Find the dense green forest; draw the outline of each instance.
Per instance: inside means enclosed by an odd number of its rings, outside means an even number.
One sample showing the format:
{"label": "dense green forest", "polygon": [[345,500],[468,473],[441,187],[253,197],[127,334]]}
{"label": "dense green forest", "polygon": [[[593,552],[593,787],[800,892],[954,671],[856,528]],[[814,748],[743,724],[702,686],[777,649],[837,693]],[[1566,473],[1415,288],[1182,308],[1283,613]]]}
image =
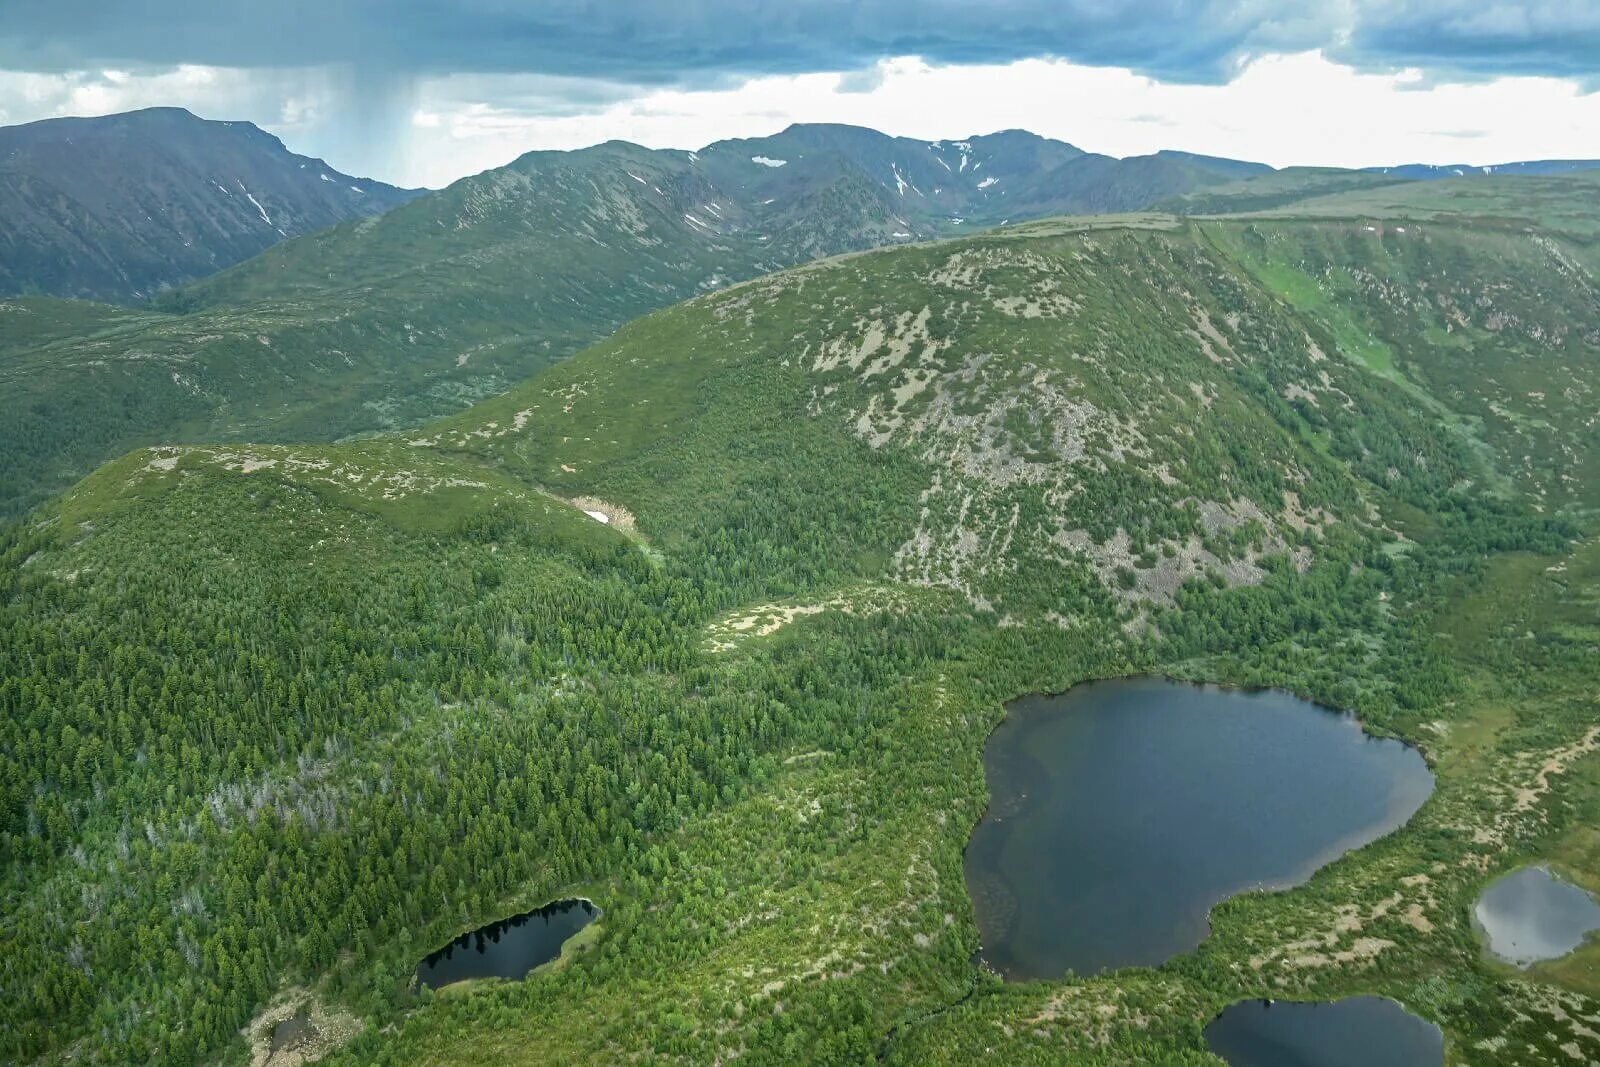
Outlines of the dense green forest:
{"label": "dense green forest", "polygon": [[[0,552],[0,855],[5,868],[0,1057],[21,1062],[246,1062],[264,1008],[311,999],[350,1036],[325,1062],[950,1062],[1211,1063],[1200,1028],[1233,999],[1383,993],[1444,1027],[1452,1063],[1569,1062],[1566,1045],[1592,1056],[1598,947],[1528,977],[1485,960],[1470,923],[1470,900],[1495,873],[1535,856],[1600,889],[1596,695],[1600,638],[1593,392],[1600,374],[1594,251],[1574,230],[1437,214],[1416,221],[1373,216],[1057,222],[824,262],[727,288],[653,315],[464,414],[401,435],[338,445],[160,446],[127,454],[5,528]],[[1155,969],[1010,985],[981,970],[960,853],[985,804],[982,743],[1013,696],[1136,672],[1281,687],[1360,714],[1368,728],[1419,744],[1439,783],[1412,823],[1289,890],[1226,901],[1202,947]],[[481,923],[569,894],[592,898],[605,912],[584,950],[531,979],[418,992],[410,979],[421,956]]]}

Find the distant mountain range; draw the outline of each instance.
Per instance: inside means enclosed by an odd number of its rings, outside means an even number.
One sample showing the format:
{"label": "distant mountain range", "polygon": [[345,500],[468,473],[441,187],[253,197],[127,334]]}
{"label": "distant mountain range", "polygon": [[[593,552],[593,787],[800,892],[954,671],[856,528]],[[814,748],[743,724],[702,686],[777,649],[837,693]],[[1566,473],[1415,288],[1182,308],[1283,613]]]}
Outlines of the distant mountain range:
{"label": "distant mountain range", "polygon": [[0,129],[0,295],[31,293],[129,303],[231,266],[286,238],[319,230],[345,220],[382,213],[418,194],[375,181],[342,174],[318,159],[293,154],[276,138],[250,123],[203,120],[180,108],[156,108],[98,118],[61,118]]}
{"label": "distant mountain range", "polygon": [[[770,138],[720,142],[697,152],[649,149],[618,141],[570,152],[541,151],[411,200],[377,218],[353,220],[294,240],[280,240],[275,228],[257,239],[280,242],[233,268],[159,295],[149,310],[126,310],[43,298],[0,304],[0,514],[16,510],[139,442],[188,439],[322,440],[410,425],[505,389],[639,316],[691,296],[822,256],[961,233],[1008,220],[1058,214],[1127,210],[1266,168],[1170,153],[1119,161],[1020,131],[926,143],[847,126],[794,126]],[[102,261],[64,256],[43,239],[27,261],[14,258],[13,291],[86,293],[127,301],[159,287],[152,281],[122,292],[64,281],[73,266]],[[179,126],[219,136],[238,129],[257,142],[277,143],[250,127],[205,124],[177,112]],[[247,177],[242,183],[275,220],[282,211],[263,183]],[[52,240],[69,250],[87,243],[63,226]],[[249,197],[211,190],[215,208]],[[359,182],[323,182],[320,167],[306,166],[317,187]],[[27,263],[61,270],[28,277]]]}
{"label": "distant mountain range", "polygon": [[[247,122],[211,122],[176,108],[157,108],[100,118],[55,119],[0,129],[0,295],[46,295],[133,304],[232,266],[281,241],[361,217],[381,214],[421,193],[339,173],[320,160],[291,154],[278,139]],[[693,216],[707,233],[746,228],[764,230],[783,260],[906,240],[1019,218],[1130,210],[1224,181],[1267,171],[1263,165],[1171,152],[1119,160],[1018,130],[961,140],[923,142],[843,125],[796,125],[772,137],[718,142],[698,152],[627,150],[668,162],[736,204],[736,219],[723,206]],[[615,144],[577,153],[532,152],[507,169],[527,171],[621,147]],[[857,207],[837,217],[840,195]]]}
{"label": "distant mountain range", "polygon": [[735,190],[761,203],[766,195],[780,196],[848,167],[867,188],[875,188],[885,211],[898,219],[908,236],[923,236],[930,230],[1060,214],[1081,214],[1137,210],[1162,199],[1226,181],[1271,171],[1266,165],[1174,152],[1117,159],[1016,129],[960,140],[923,141],[888,136],[862,127],[802,123],[771,137],[718,142],[692,155],[722,188]]}
{"label": "distant mountain range", "polygon": [[1535,160],[1480,166],[1463,164],[1445,165],[1419,164],[1366,168],[1367,171],[1407,179],[1426,180],[1483,175],[1505,176],[1510,175],[1546,176],[1596,169],[1600,169],[1600,160]]}
{"label": "distant mountain range", "polygon": [[[134,304],[226,269],[286,240],[357,218],[379,215],[423,193],[342,174],[318,159],[300,156],[251,123],[204,120],[180,108],[154,108],[105,117],[54,119],[0,129],[0,295],[44,295]],[[697,152],[625,148],[690,177],[706,192],[675,222],[727,240],[740,232],[757,239],[760,260],[772,266],[849,249],[890,244],[1049,215],[1109,213],[1204,204],[1206,191],[1279,173],[1263,164],[1170,150],[1119,159],[1016,129],[959,140],[919,141],[846,125],[797,124],[771,137],[720,141]],[[1415,164],[1359,171],[1319,170],[1322,175],[1378,174],[1385,180],[1431,179],[1476,174],[1554,174],[1600,166],[1600,161],[1550,160],[1477,167]],[[533,152],[504,168],[465,181],[494,183],[496,173],[528,173],[625,149],[616,143],[572,153]],[[554,219],[514,221],[516,229],[560,225]],[[1363,180],[1323,177],[1323,185]]]}

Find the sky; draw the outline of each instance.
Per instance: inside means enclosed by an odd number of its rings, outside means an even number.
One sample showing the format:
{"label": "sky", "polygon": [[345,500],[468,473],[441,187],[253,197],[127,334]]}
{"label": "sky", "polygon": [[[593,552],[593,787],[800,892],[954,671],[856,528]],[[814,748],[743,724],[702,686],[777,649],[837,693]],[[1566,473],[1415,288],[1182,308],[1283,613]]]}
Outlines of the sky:
{"label": "sky", "polygon": [[210,118],[250,120],[347,172],[407,185],[440,186],[539,148],[573,148],[617,137],[656,147],[698,148],[719,138],[771,134],[795,121],[851,122],[906,136],[940,140],[1018,127],[1118,156],[1171,148],[1288,164],[1366,166],[1410,162],[1486,164],[1520,159],[1600,157],[1600,0],[1124,0],[407,0],[0,0],[0,124],[175,104]]}

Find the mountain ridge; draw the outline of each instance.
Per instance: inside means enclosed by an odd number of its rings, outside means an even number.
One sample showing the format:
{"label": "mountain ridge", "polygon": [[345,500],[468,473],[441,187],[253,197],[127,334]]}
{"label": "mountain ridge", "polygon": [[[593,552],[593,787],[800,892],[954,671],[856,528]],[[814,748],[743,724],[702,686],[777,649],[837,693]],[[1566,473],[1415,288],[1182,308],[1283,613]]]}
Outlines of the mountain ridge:
{"label": "mountain ridge", "polygon": [[[133,304],[224,270],[275,244],[346,220],[378,214],[426,192],[341,174],[319,159],[294,154],[279,138],[248,122],[202,119],[182,108],[156,107],[106,116],[53,118],[0,129],[0,295],[44,295]],[[770,136],[719,140],[696,150],[645,149],[710,167],[720,187],[792,195],[802,169],[817,177],[817,166],[787,168],[790,155],[823,154],[822,171],[855,168],[858,191],[881,190],[879,209],[895,223],[875,234],[879,243],[918,239],[952,229],[1061,214],[1118,213],[1194,197],[1219,184],[1281,173],[1263,164],[1171,149],[1117,158],[1015,128],[962,138],[925,141],[843,123],[795,123]],[[1410,164],[1354,171],[1414,180],[1496,174],[1552,175],[1600,166],[1587,160],[1539,160],[1480,167]],[[535,149],[510,164],[618,148],[628,142],[612,141],[567,153]],[[836,244],[820,243],[809,252],[820,256],[841,250]]]}
{"label": "mountain ridge", "polygon": [[182,108],[163,107],[94,118],[59,118],[0,128],[0,295],[36,294],[132,303],[240,262],[284,239],[319,230],[343,220],[380,213],[418,194],[373,180],[341,174],[321,160],[292,153],[279,138],[248,122],[203,119]]}
{"label": "mountain ridge", "polygon": [[[773,137],[720,142],[697,152],[651,149],[618,140],[570,152],[536,151],[398,206],[381,216],[353,220],[272,246],[250,259],[158,297],[151,308],[114,314],[14,300],[0,308],[0,373],[9,388],[0,510],[14,510],[132,444],[204,439],[327,440],[413,424],[499,391],[640,315],[700,292],[828,255],[945,236],[993,223],[1069,210],[1121,210],[1222,175],[1181,160],[1148,158],[1126,164],[1016,130],[941,143],[898,139],[859,126],[796,126]],[[77,340],[58,323],[92,321],[94,332]]]}
{"label": "mountain ridge", "polygon": [[618,140],[569,152],[539,150],[372,216],[278,243],[249,260],[160,296],[150,308],[116,311],[15,299],[0,304],[0,446],[0,513],[16,513],[130,446],[168,442],[333,440],[417,424],[501,391],[643,314],[702,292],[832,254],[953,236],[973,229],[1063,213],[1118,213],[1152,206],[1188,215],[1267,210],[1340,191],[1395,189],[1426,184],[1442,196],[1462,183],[1489,196],[1503,182],[1551,182],[1557,194],[1579,176],[1488,176],[1422,183],[1367,172],[1289,169],[1168,151],[1121,161],[1014,129],[952,141],[920,141],[840,124],[797,124],[770,137],[723,140],[698,151],[656,150]]}

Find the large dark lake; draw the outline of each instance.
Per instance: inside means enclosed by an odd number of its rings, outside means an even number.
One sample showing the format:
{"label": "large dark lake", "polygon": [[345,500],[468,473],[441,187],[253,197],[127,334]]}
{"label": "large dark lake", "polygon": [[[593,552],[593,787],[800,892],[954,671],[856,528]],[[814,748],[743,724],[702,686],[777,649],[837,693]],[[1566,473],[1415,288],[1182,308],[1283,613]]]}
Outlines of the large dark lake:
{"label": "large dark lake", "polygon": [[1253,1000],[1233,1004],[1204,1029],[1207,1047],[1233,1067],[1438,1067],[1443,1061],[1442,1031],[1392,1001],[1375,997],[1357,997],[1326,1003],[1300,1003]]}
{"label": "large dark lake", "polygon": [[1018,699],[987,743],[984,759],[992,803],[965,851],[966,876],[981,931],[981,959],[1010,979],[1036,979],[1136,965],[1154,965],[1198,945],[1207,934],[1210,907],[1238,892],[1298,885],[1323,864],[1402,825],[1428,797],[1434,780],[1419,752],[1403,744],[1366,735],[1354,719],[1281,692],[1249,692],[1145,678],[1081,684],[1064,695]]}
{"label": "large dark lake", "polygon": [[537,967],[558,957],[563,943],[597,917],[598,909],[588,900],[573,899],[555,902],[533,911],[491,924],[462,935],[448,945],[426,957],[418,969],[418,983],[423,986],[437,987],[465,979],[492,977],[520,979]]}

